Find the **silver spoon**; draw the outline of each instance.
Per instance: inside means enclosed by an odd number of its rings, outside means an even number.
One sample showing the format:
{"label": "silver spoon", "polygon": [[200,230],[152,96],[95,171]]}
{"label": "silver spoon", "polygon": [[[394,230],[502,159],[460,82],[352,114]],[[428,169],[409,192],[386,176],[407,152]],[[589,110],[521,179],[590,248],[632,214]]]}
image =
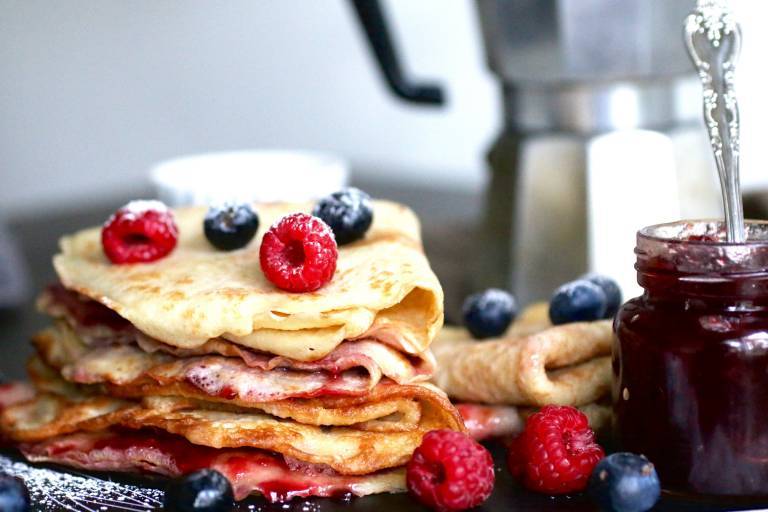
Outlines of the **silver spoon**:
{"label": "silver spoon", "polygon": [[741,29],[729,8],[727,0],[698,0],[695,8],[685,21],[685,40],[689,55],[698,71],[703,87],[703,112],[720,180],[724,205],[726,230],[728,242],[741,243],[745,240],[744,219],[739,176],[739,113],[734,87],[735,64],[741,49]]}

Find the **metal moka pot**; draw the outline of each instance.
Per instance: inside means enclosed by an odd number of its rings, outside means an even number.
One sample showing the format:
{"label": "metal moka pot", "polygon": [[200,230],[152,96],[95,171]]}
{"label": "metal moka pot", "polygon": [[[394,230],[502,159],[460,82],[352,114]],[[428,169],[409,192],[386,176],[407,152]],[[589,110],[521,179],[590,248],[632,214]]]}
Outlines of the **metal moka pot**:
{"label": "metal moka pot", "polygon": [[[523,303],[548,297],[554,288],[590,269],[612,274],[627,288],[633,286],[633,235],[638,227],[671,217],[719,215],[719,198],[704,133],[700,123],[699,86],[682,42],[681,23],[694,6],[694,0],[476,0],[488,64],[498,80],[503,96],[505,125],[487,154],[491,175],[488,189],[484,226],[485,245],[477,256],[477,286],[509,286]],[[392,93],[410,103],[438,106],[447,101],[442,86],[412,82],[401,70],[379,2],[372,0],[351,0]],[[630,233],[630,240],[617,245],[607,232]],[[654,186],[665,187],[665,194],[655,194],[650,180],[662,180]],[[631,132],[639,134],[635,145]]]}

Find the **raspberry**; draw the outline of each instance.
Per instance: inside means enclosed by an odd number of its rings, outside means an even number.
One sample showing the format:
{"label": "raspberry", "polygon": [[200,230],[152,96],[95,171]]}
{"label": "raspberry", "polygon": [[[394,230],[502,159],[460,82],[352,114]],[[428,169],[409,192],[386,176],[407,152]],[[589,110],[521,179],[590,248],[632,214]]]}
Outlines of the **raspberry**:
{"label": "raspberry", "polygon": [[479,505],[489,497],[493,489],[495,476],[492,457],[485,448],[465,434],[448,430],[435,430],[426,434],[407,465],[406,481],[409,491],[425,505],[439,511],[454,511],[468,509]]}
{"label": "raspberry", "polygon": [[102,229],[101,236],[104,253],[112,263],[119,264],[130,263],[149,262],[157,260],[165,256],[175,248],[178,238],[178,230],[171,211],[162,203],[158,201],[132,201],[119,209],[107,220]]}
{"label": "raspberry", "polygon": [[508,466],[513,475],[521,477],[524,485],[534,491],[552,494],[563,494],[584,490],[594,466],[604,457],[604,450],[594,441],[594,433],[589,427],[587,417],[575,408],[566,406],[547,406],[528,418],[525,429],[522,434],[510,444],[508,455]]}
{"label": "raspberry", "polygon": [[302,213],[295,213],[282,218],[265,233],[260,248],[260,265],[267,279],[281,289],[292,292],[308,292],[317,290],[329,281],[335,272],[338,253],[336,242],[332,232],[328,225],[318,218]]}

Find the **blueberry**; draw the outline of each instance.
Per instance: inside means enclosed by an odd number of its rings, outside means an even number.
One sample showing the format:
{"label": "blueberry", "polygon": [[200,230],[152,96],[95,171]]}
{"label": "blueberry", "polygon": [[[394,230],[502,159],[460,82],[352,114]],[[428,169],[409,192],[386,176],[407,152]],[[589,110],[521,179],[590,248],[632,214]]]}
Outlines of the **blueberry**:
{"label": "blueberry", "polygon": [[321,219],[331,227],[339,246],[347,244],[363,238],[372,223],[373,217],[373,209],[369,195],[356,188],[350,187],[334,193],[320,200],[315,207],[312,214]]}
{"label": "blueberry", "polygon": [[517,306],[514,297],[506,291],[493,288],[468,296],[463,303],[463,314],[465,326],[474,338],[481,339],[501,336],[507,329],[517,313]]}
{"label": "blueberry", "polygon": [[0,511],[7,512],[25,512],[30,510],[30,497],[25,484],[21,479],[0,473]]}
{"label": "blueberry", "polygon": [[600,320],[604,318],[607,306],[605,294],[601,288],[592,282],[584,280],[577,280],[563,285],[556,290],[550,301],[549,314],[551,322],[556,325],[572,322]]}
{"label": "blueberry", "polygon": [[660,482],[653,465],[645,457],[629,453],[615,453],[600,461],[593,470],[589,482],[589,493],[603,512],[644,512],[652,508],[659,498],[660,494]]}
{"label": "blueberry", "polygon": [[217,470],[203,469],[170,481],[166,489],[163,504],[164,510],[180,512],[221,512],[230,511],[234,505],[233,491],[229,480]]}
{"label": "blueberry", "polygon": [[606,309],[605,318],[613,318],[618,311],[622,303],[622,293],[616,281],[607,276],[594,273],[584,275],[580,278],[589,281],[598,286],[602,289],[606,297],[607,308]]}
{"label": "blueberry", "polygon": [[209,209],[204,220],[204,228],[205,236],[212,245],[219,249],[227,251],[238,249],[247,245],[254,236],[259,226],[259,218],[255,211],[247,204],[227,204],[220,206],[214,206]]}

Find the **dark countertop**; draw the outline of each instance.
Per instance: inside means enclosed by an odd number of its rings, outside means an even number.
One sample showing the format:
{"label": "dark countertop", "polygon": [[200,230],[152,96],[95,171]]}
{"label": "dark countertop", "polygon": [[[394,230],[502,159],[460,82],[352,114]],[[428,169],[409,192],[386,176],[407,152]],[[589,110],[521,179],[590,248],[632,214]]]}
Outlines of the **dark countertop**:
{"label": "dark countertop", "polygon": [[[56,251],[58,237],[86,226],[102,223],[116,207],[129,199],[119,197],[67,211],[51,212],[11,219],[8,226],[19,244],[30,272],[32,294],[23,306],[14,310],[0,310],[0,372],[10,378],[24,378],[24,363],[32,351],[28,341],[30,335],[47,324],[48,320],[34,310],[34,292],[56,279],[50,260]],[[390,187],[379,184],[362,184],[373,195],[399,201],[411,206],[421,218],[426,249],[431,262],[446,291],[446,311],[449,320],[456,320],[462,298],[472,290],[471,267],[473,251],[477,251],[474,237],[483,202],[479,195],[458,191],[445,191]],[[551,498],[527,492],[512,481],[504,466],[504,452],[502,446],[496,445],[491,447],[497,462],[497,483],[493,495],[480,510],[497,510],[571,512],[596,510],[584,496]],[[238,510],[356,511],[395,510],[402,512],[426,510],[405,495],[385,495],[353,500],[350,504],[329,500],[296,501],[287,506],[266,504],[261,498],[252,498],[240,504]],[[666,497],[654,510],[665,511],[701,511],[736,510],[739,506],[720,506],[705,502],[685,502]],[[109,474],[110,479],[133,483],[137,480]],[[89,509],[60,506],[41,510],[85,510]],[[157,486],[156,481],[138,480],[151,486]],[[93,510],[106,511],[111,509],[94,506]]]}

